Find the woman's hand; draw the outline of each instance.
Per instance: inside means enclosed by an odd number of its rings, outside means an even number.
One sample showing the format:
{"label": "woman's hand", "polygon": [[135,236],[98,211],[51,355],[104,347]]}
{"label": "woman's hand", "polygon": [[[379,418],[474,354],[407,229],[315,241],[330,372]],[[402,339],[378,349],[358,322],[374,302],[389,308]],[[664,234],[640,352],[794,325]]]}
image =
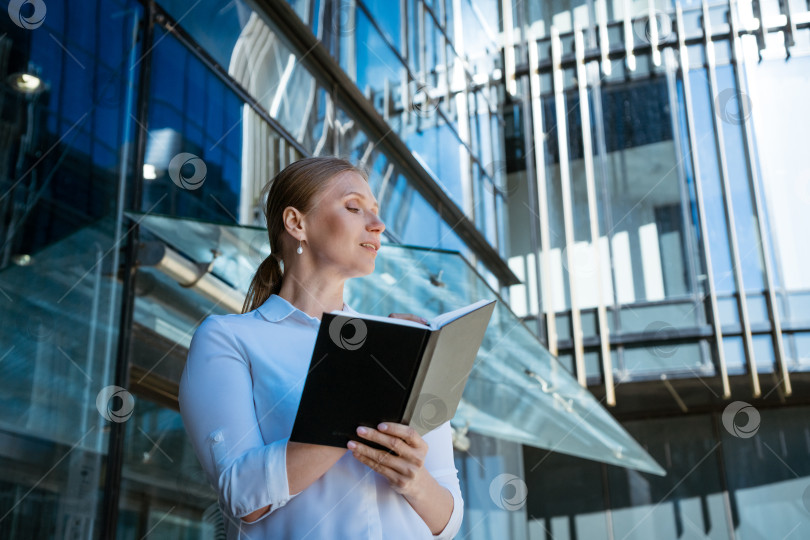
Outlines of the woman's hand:
{"label": "woman's hand", "polygon": [[361,426],[356,430],[359,436],[393,450],[394,454],[379,450],[355,441],[349,441],[348,446],[355,458],[388,479],[392,489],[406,497],[414,496],[421,490],[429,474],[424,467],[424,462],[429,446],[413,428],[398,423],[386,422],[378,425],[376,429]]}
{"label": "woman's hand", "polygon": [[429,323],[427,319],[418,316],[413,314],[405,313],[391,313],[388,317],[394,318],[398,318],[410,320],[424,324],[428,325]]}

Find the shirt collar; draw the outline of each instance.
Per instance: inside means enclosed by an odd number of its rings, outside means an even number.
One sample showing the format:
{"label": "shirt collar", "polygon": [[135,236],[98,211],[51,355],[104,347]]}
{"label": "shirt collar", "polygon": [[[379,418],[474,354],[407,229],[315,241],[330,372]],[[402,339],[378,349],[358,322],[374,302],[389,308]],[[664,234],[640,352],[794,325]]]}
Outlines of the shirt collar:
{"label": "shirt collar", "polygon": [[[268,298],[257,310],[264,318],[270,322],[278,322],[283,320],[295,312],[306,320],[315,321],[320,321],[320,319],[310,316],[297,308],[286,300],[276,294],[271,294]],[[344,302],[342,309],[350,313],[359,315],[359,313],[353,309]]]}

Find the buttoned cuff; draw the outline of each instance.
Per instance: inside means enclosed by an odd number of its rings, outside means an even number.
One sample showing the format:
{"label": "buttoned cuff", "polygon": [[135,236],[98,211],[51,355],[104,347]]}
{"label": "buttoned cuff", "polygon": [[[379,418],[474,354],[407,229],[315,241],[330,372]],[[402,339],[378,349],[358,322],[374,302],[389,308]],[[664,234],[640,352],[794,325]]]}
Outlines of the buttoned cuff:
{"label": "buttoned cuff", "polygon": [[241,518],[271,504],[271,509],[251,524],[261,521],[286,504],[297,495],[290,496],[286,465],[286,450],[289,439],[285,438],[249,452],[237,459],[219,475],[219,487],[228,509],[234,517]]}

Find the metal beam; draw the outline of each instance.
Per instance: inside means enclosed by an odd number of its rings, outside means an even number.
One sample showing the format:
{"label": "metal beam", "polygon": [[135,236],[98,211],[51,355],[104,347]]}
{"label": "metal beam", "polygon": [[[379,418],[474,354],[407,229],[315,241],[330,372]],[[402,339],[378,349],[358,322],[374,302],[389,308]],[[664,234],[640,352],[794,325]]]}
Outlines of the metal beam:
{"label": "metal beam", "polygon": [[592,250],[592,255],[594,262],[597,293],[597,315],[599,330],[601,359],[605,388],[607,405],[612,406],[616,404],[612,361],[610,349],[610,338],[602,283],[601,256],[599,245],[600,236],[595,185],[589,101],[587,85],[588,78],[587,67],[584,61],[584,52],[585,48],[583,29],[578,29],[575,34],[575,52],[577,59],[577,76],[582,132],[583,154]]}

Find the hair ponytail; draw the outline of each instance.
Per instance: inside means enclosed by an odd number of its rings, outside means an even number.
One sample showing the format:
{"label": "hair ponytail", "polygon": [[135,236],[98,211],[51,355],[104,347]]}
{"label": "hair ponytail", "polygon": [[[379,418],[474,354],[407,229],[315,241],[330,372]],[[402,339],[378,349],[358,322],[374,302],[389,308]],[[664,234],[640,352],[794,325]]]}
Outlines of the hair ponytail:
{"label": "hair ponytail", "polygon": [[264,210],[268,231],[271,253],[260,265],[253,277],[243,304],[242,314],[260,307],[272,294],[278,294],[282,286],[283,276],[280,263],[285,253],[284,238],[286,234],[282,215],[285,208],[291,206],[305,214],[311,210],[315,197],[331,178],[343,172],[352,171],[368,180],[367,173],[344,159],[333,157],[311,157],[294,162],[278,173],[262,190],[262,194],[268,192]]}
{"label": "hair ponytail", "polygon": [[258,268],[251,282],[242,309],[242,314],[260,307],[272,294],[278,294],[281,288],[283,275],[279,261],[274,254],[270,253],[262,262]]}

